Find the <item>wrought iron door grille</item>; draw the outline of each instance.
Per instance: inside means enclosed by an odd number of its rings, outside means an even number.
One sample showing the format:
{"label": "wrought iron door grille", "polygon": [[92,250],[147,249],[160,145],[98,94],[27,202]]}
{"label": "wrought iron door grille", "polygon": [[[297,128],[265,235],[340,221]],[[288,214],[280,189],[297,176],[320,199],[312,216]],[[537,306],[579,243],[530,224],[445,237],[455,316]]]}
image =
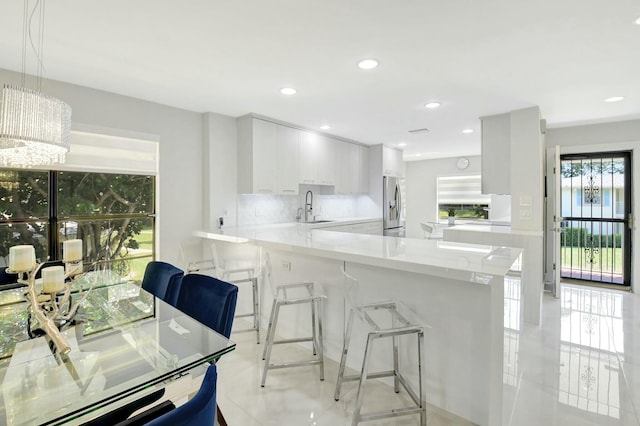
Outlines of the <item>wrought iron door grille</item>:
{"label": "wrought iron door grille", "polygon": [[630,212],[629,194],[630,190],[629,153],[609,153],[607,154],[569,155],[561,157],[562,183],[561,187],[562,225],[561,250],[561,277],[578,279],[613,284],[629,285],[630,257],[630,233],[626,222]]}

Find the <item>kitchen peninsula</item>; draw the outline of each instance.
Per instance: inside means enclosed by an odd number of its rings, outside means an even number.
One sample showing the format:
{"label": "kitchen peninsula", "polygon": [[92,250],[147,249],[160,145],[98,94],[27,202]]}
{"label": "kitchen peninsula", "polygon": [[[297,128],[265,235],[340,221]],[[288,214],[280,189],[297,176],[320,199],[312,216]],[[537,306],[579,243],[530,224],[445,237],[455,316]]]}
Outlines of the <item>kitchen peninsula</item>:
{"label": "kitchen peninsula", "polygon": [[[425,325],[426,361],[424,372],[427,385],[427,403],[480,425],[499,425],[502,421],[503,319],[504,276],[521,253],[521,249],[330,231],[298,223],[228,229],[222,233],[199,231],[196,236],[223,244],[255,244],[270,253],[274,270],[271,278],[276,282],[312,280],[322,285],[328,298],[325,308],[325,353],[328,358],[339,360],[341,346],[344,314],[341,266],[360,281],[364,302],[394,299],[403,303],[415,313],[421,323]],[[291,312],[283,318],[279,332],[284,338],[294,334],[305,316],[302,312]],[[390,354],[374,353],[373,370],[388,369]],[[352,343],[363,344],[365,336],[354,329]],[[358,361],[355,356],[349,368],[358,368]],[[407,377],[416,377],[416,369],[407,371]],[[267,288],[263,286],[262,296],[270,294]],[[264,299],[261,306],[269,306],[270,300]],[[405,355],[414,353],[411,349],[404,351]],[[414,365],[403,360],[402,365]]]}

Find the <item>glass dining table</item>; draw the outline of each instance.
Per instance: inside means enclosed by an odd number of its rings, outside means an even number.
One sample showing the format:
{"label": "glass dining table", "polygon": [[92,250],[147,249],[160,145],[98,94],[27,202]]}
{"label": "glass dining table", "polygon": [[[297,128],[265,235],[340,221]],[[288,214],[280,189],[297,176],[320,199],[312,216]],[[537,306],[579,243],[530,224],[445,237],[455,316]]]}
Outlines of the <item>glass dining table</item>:
{"label": "glass dining table", "polygon": [[54,424],[82,424],[142,398],[156,399],[167,390],[167,395],[186,395],[200,388],[197,376],[204,372],[205,366],[234,349],[236,345],[224,336],[212,330],[132,283],[117,281],[95,286],[83,303],[79,323],[64,330],[63,334],[72,348],[68,356],[55,353],[45,337],[30,338],[26,332],[27,324],[26,304],[24,300],[25,289],[13,289],[0,293],[0,376],[2,399],[0,403],[0,424],[15,425]]}

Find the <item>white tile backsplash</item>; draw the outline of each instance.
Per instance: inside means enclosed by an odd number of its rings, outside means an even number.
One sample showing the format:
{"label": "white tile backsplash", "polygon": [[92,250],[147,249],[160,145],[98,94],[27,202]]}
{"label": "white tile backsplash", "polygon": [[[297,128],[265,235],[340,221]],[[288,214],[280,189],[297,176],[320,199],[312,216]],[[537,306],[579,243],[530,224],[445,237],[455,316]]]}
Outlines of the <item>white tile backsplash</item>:
{"label": "white tile backsplash", "polygon": [[332,219],[358,217],[382,217],[375,204],[368,195],[326,195],[327,190],[321,187],[301,185],[299,195],[278,195],[244,194],[238,196],[238,215],[237,222],[239,226],[258,225],[271,223],[294,222],[298,208],[302,207],[304,212],[305,196],[308,189],[313,191],[313,215],[323,219]]}

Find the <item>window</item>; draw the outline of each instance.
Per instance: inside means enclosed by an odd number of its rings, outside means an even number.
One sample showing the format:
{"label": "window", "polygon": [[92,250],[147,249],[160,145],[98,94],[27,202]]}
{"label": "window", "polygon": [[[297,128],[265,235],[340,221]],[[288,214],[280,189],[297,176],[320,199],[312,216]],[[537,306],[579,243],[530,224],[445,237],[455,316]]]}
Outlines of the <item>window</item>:
{"label": "window", "polygon": [[54,171],[12,170],[3,169],[0,173],[0,254],[4,259],[6,265],[9,247],[19,244],[35,245],[37,259],[41,262],[61,258],[61,249],[63,240],[78,238],[83,240],[84,262],[87,267],[94,265],[106,265],[120,274],[132,280],[141,280],[146,265],[154,256],[155,177],[147,175]]}
{"label": "window", "polygon": [[155,199],[155,183],[157,171],[158,144],[151,135],[143,135],[146,139],[73,131],[72,135],[71,150],[67,155],[65,163],[56,165],[57,171],[29,169],[0,169],[0,267],[7,267],[9,247],[20,244],[34,245],[38,262],[61,258],[62,241],[78,238],[83,240],[85,270],[93,264],[106,265],[131,280],[141,280],[147,263],[154,259]]}
{"label": "window", "polygon": [[455,217],[473,220],[476,219],[487,219],[490,205],[490,196],[481,194],[481,175],[460,175],[458,176],[437,176],[438,219],[446,219],[449,215],[449,211],[455,211]]}

